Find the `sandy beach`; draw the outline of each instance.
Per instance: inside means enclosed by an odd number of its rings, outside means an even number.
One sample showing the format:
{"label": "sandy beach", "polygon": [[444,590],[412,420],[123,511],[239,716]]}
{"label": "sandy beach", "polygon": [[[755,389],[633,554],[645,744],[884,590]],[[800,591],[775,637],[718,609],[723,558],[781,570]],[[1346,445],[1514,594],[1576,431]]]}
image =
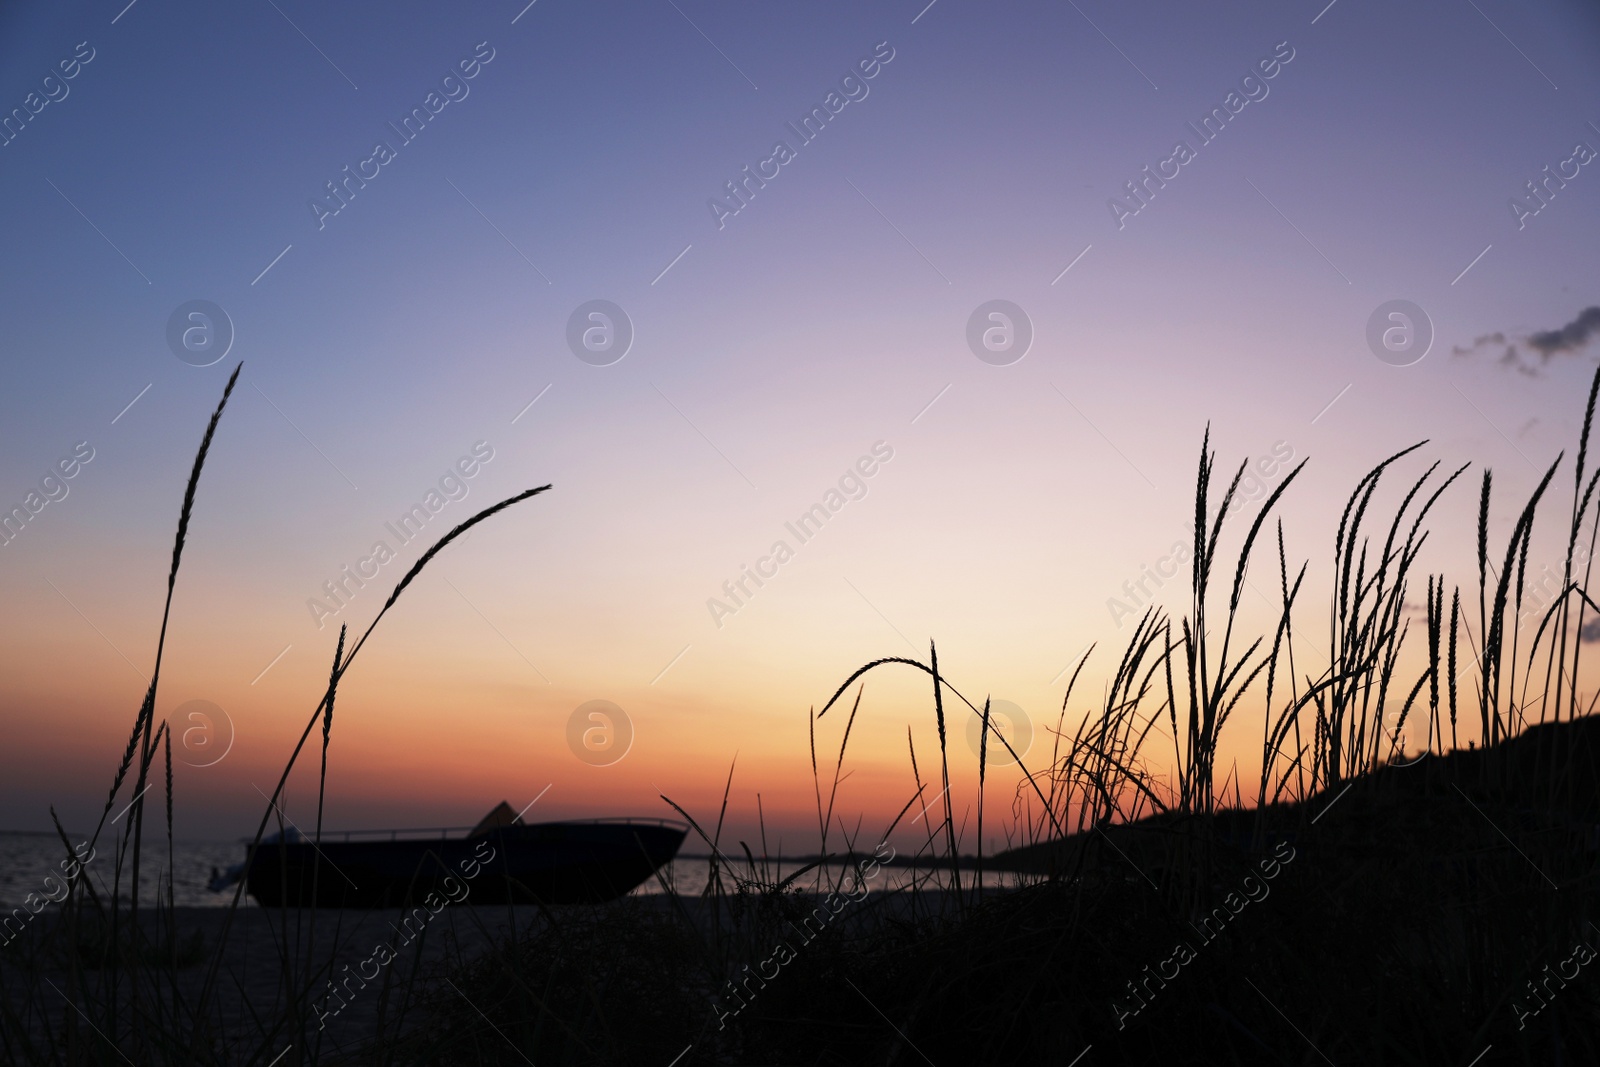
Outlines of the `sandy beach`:
{"label": "sandy beach", "polygon": [[[351,1053],[382,1029],[390,1033],[411,1023],[407,1016],[420,986],[418,980],[450,963],[473,958],[495,944],[542,921],[538,908],[450,906],[433,915],[421,911],[322,911],[270,910],[249,906],[232,913],[220,908],[179,907],[173,913],[181,966],[171,971],[172,987],[165,992],[181,1016],[195,1011],[221,945],[213,1005],[206,1011],[223,1026],[222,1044],[231,1049],[253,1048],[268,1040],[288,1047],[293,1005],[287,989],[314,988],[314,998],[300,1004],[309,1033],[322,1042],[322,1055]],[[0,983],[11,987],[31,965],[63,991],[59,1004],[37,1003],[34,1023],[56,1026],[74,1010],[67,999],[84,987],[105,997],[112,972],[85,969],[75,978],[71,961],[58,952],[39,952],[50,924],[65,921],[61,915],[46,914],[23,936],[0,952]],[[145,930],[155,929],[151,913],[144,912],[139,923]],[[163,915],[159,928],[164,941],[169,928]],[[182,950],[199,938],[199,952]]]}

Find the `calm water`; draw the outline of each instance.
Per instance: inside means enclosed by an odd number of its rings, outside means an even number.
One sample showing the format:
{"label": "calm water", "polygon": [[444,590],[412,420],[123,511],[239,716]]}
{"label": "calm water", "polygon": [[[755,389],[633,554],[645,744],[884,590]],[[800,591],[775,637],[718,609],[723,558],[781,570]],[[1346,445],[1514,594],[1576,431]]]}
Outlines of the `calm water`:
{"label": "calm water", "polygon": [[[56,835],[0,832],[0,901],[8,910],[22,903],[30,893],[61,896],[60,883],[66,850]],[[211,894],[206,888],[213,864],[222,869],[243,859],[243,845],[224,842],[174,843],[172,861],[174,902],[181,906],[225,905],[230,899],[228,894]],[[159,886],[164,898],[168,877],[168,857],[164,839],[156,846],[149,841],[141,858],[142,899],[151,901]],[[91,861],[85,865],[81,876],[91,878],[96,890],[109,896],[117,861],[109,837],[103,837]],[[68,838],[75,847],[84,840],[84,836],[69,833]],[[127,885],[129,875],[125,871],[122,884]]]}
{"label": "calm water", "polygon": [[[0,832],[0,903],[7,910],[23,903],[29,893],[49,894],[51,886],[59,886],[64,849],[55,835]],[[178,906],[225,907],[232,901],[232,892],[212,893],[206,888],[213,868],[224,869],[243,860],[244,844],[237,842],[174,842],[172,892]],[[661,872],[670,887],[680,894],[698,894],[704,889],[708,873],[708,862],[702,858],[677,859]],[[147,848],[141,861],[142,900],[150,901],[159,887],[164,898],[169,873],[165,840]],[[101,845],[82,875],[93,879],[96,889],[107,895],[114,880],[115,858],[110,844]],[[868,886],[874,890],[896,888],[909,883],[912,873],[902,868],[882,868]],[[987,872],[984,879],[986,886],[1014,885],[1014,876]],[[815,870],[799,878],[795,887],[810,890],[815,885]],[[661,893],[661,883],[652,877],[636,893]],[[793,873],[803,865],[787,862],[776,868],[780,878]],[[828,885],[841,874],[836,867],[823,874]],[[70,834],[69,839],[75,846],[84,838]],[[854,883],[847,883],[844,891],[852,892]],[[45,878],[56,876],[48,887]]]}

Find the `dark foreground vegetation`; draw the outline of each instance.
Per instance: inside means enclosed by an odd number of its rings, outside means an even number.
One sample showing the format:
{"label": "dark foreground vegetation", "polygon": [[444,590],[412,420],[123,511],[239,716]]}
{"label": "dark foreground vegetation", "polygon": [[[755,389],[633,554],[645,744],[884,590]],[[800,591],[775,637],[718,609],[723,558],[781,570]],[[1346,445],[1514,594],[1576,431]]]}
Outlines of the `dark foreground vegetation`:
{"label": "dark foreground vegetation", "polygon": [[[1587,1064],[1600,1062],[1600,722],[1578,688],[1586,639],[1600,613],[1586,591],[1600,513],[1587,454],[1600,373],[1596,374],[1572,471],[1570,510],[1546,502],[1565,458],[1558,458],[1516,513],[1508,541],[1491,545],[1492,475],[1478,479],[1477,580],[1465,593],[1442,574],[1415,574],[1431,508],[1467,471],[1418,468],[1420,444],[1389,457],[1357,483],[1334,536],[1328,633],[1309,643],[1294,628],[1309,564],[1294,565],[1272,512],[1301,469],[1288,474],[1242,530],[1223,529],[1241,480],[1215,486],[1208,437],[1196,484],[1191,600],[1178,618],[1150,608],[1125,647],[1104,658],[1110,678],[1097,700],[1074,695],[1093,648],[1077,666],[1049,745],[1037,745],[1000,822],[1013,848],[956,862],[971,814],[981,844],[990,746],[1012,746],[940,668],[939,658],[875,660],[854,673],[812,719],[820,854],[837,858],[781,879],[761,849],[723,840],[727,798],[715,820],[684,811],[709,854],[704,894],[630,898],[602,907],[535,909],[473,950],[381,961],[370,979],[351,984],[348,953],[318,950],[351,921],[339,913],[228,912],[205,937],[184,930],[171,898],[138,899],[139,866],[170,861],[172,786],[168,728],[154,718],[161,652],[94,835],[85,844],[61,833],[65,895],[0,949],[0,1056],[26,1064],[694,1064]],[[928,681],[937,751],[907,751],[916,793],[875,836],[834,809],[866,673],[919,671]],[[329,680],[256,831],[267,833],[289,774],[320,725],[324,782],[336,691],[369,634],[436,552],[477,522],[542,490],[531,489],[473,517],[422,556],[348,651],[342,629]],[[1555,510],[1566,553],[1559,587],[1530,594],[1528,559],[1540,510]],[[976,715],[984,730],[972,806],[958,804],[945,740]],[[172,559],[168,612],[203,463],[233,378],[194,462]],[[273,951],[252,959],[256,982],[242,982],[228,940],[252,925]],[[1222,738],[1260,740],[1260,773],[1221,765]],[[1276,603],[1268,633],[1239,633],[1245,592]],[[830,782],[816,750],[821,724],[843,724]],[[890,839],[919,843],[894,858],[914,874],[885,889]],[[146,812],[166,824],[167,856],[144,847]],[[1014,871],[1012,888],[983,888],[982,871]],[[487,927],[489,908],[462,907],[462,920]],[[368,1014],[331,1010],[341,991]],[[93,861],[99,878],[70,872]]]}

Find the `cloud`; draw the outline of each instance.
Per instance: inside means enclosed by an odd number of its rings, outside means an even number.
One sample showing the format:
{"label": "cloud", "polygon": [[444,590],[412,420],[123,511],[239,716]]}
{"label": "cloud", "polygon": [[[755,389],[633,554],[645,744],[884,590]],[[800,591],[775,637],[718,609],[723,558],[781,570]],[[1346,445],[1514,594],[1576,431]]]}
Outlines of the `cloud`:
{"label": "cloud", "polygon": [[1527,343],[1538,351],[1545,360],[1558,353],[1574,351],[1585,346],[1592,335],[1600,331],[1600,306],[1591,306],[1586,308],[1571,322],[1555,330],[1536,333],[1527,338]]}
{"label": "cloud", "polygon": [[1485,349],[1501,351],[1497,363],[1528,376],[1539,376],[1551,359],[1558,355],[1575,353],[1587,346],[1590,340],[1600,335],[1600,306],[1591,306],[1582,310],[1571,322],[1552,330],[1537,331],[1520,338],[1509,338],[1501,331],[1480,336],[1467,346],[1453,346],[1455,356],[1468,356]]}
{"label": "cloud", "polygon": [[1592,643],[1600,641],[1600,618],[1590,620],[1584,624],[1580,632],[1581,640],[1585,643]]}

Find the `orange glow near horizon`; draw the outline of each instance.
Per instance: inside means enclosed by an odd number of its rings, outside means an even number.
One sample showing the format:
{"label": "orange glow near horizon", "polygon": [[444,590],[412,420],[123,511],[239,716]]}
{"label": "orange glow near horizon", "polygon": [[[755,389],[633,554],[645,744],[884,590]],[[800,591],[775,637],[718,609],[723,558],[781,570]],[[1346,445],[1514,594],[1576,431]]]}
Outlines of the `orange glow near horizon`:
{"label": "orange glow near horizon", "polygon": [[[383,620],[339,687],[324,821],[338,827],[469,823],[501,799],[551,817],[673,814],[662,794],[714,825],[732,766],[726,834],[809,842],[817,833],[809,718],[859,666],[881,657],[929,658],[966,697],[1015,703],[1035,727],[1027,767],[1045,771],[1071,664],[1095,647],[1064,716],[1068,732],[1101,701],[1139,615],[1153,603],[1182,631],[1202,440],[1216,455],[1209,510],[1242,463],[1245,502],[1224,526],[1208,609],[1216,656],[1240,543],[1267,495],[1307,463],[1262,525],[1240,601],[1234,654],[1278,624],[1280,519],[1290,579],[1308,564],[1294,616],[1294,685],[1327,671],[1333,537],[1352,489],[1385,456],[1426,441],[1385,475],[1362,528],[1375,555],[1413,479],[1472,464],[1435,506],[1411,578],[1401,700],[1419,669],[1427,576],[1459,585],[1476,635],[1478,478],[1494,471],[1489,537],[1498,573],[1521,506],[1559,455],[1527,559],[1547,595],[1565,547],[1575,455],[1600,334],[1600,221],[1593,164],[1536,212],[1507,211],[1534,178],[1596,136],[1575,103],[1600,98],[1595,20],[1555,9],[1525,15],[1514,36],[1550,79],[1537,76],[1479,18],[1341,4],[1321,14],[1247,0],[1231,5],[1169,5],[1159,33],[1135,23],[1115,50],[1069,5],[788,7],[729,7],[703,41],[674,10],[614,20],[592,5],[537,5],[522,15],[401,2],[379,25],[348,4],[323,14],[322,58],[272,12],[207,12],[200,59],[188,11],[141,3],[121,16],[71,5],[0,6],[0,42],[49,71],[67,45],[93,35],[99,56],[4,149],[0,199],[9,248],[0,477],[0,826],[93,825],[154,668],[175,529],[198,444],[228,379],[241,365],[195,495],[161,666],[157,718],[199,699],[222,708],[233,737],[225,759],[200,767],[219,741],[174,720],[178,834],[228,839],[250,831],[327,683],[341,623],[357,638],[427,547],[481,508],[550,483],[438,553]],[[841,772],[834,833],[878,834],[915,792],[907,730],[930,801],[943,786],[930,680],[904,665],[869,673]],[[470,91],[332,208],[333,182],[475,42],[493,36]],[[864,55],[863,90],[732,209],[730,184]],[[1218,749],[1215,788],[1251,800],[1259,774],[1263,679],[1235,711]],[[625,758],[595,767],[571,747],[568,718],[590,700],[619,705],[634,730]],[[975,836],[977,768],[963,704],[945,700],[954,815]],[[314,819],[321,731],[314,729],[289,784],[290,817]],[[984,836],[1009,826],[1020,772],[995,766],[984,790]],[[830,784],[854,692],[817,724],[815,777]],[[1477,738],[1475,667],[1463,627],[1460,739]],[[1172,776],[1172,740],[1152,729],[1141,756],[1149,774]],[[1209,113],[1212,131],[1181,166],[1173,142]],[[1211,112],[1254,63],[1262,91]],[[34,90],[16,72],[8,108]]]}

